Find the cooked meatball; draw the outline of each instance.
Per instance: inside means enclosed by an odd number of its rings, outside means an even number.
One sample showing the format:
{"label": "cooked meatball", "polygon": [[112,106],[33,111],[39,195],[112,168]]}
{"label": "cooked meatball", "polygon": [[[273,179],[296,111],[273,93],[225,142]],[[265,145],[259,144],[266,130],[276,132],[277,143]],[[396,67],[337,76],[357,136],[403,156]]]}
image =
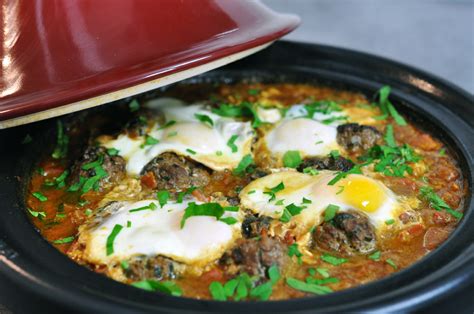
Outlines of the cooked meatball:
{"label": "cooked meatball", "polygon": [[380,132],[375,128],[371,126],[361,125],[354,123],[349,123],[337,126],[337,140],[338,144],[342,146],[347,150],[353,152],[361,152],[365,151],[369,149],[375,145],[381,140],[382,136]]}
{"label": "cooked meatball", "polygon": [[245,272],[252,276],[255,275],[264,278],[269,267],[275,264],[280,268],[284,266],[288,258],[287,251],[287,247],[279,240],[274,238],[263,236],[262,238],[244,239],[239,239],[236,244],[236,245],[231,251],[224,254],[220,261],[221,264],[229,269],[233,267],[235,272]]}
{"label": "cooked meatball", "polygon": [[242,223],[242,235],[246,238],[251,238],[256,237],[261,235],[263,230],[268,230],[269,227],[271,222],[272,218],[267,216],[260,216],[256,217],[255,215],[247,215]]}
{"label": "cooked meatball", "polygon": [[157,189],[176,190],[184,190],[193,186],[198,187],[207,185],[210,181],[210,174],[206,168],[198,163],[173,153],[163,153],[148,163],[142,171],[142,176],[151,173],[155,178]]}
{"label": "cooked meatball", "polygon": [[363,254],[369,253],[375,249],[376,243],[376,235],[373,227],[369,222],[367,217],[354,211],[350,211],[336,214],[332,221],[323,223],[322,225],[318,226],[313,234],[313,238],[318,246],[326,250],[336,251],[345,255],[353,255],[354,253]]}
{"label": "cooked meatball", "polygon": [[330,156],[327,157],[313,157],[305,158],[298,168],[300,172],[309,167],[318,170],[323,170],[344,171],[348,171],[354,167],[354,163],[346,158],[340,156],[336,158]]}
{"label": "cooked meatball", "polygon": [[107,148],[100,146],[90,146],[85,151],[81,158],[73,165],[71,173],[71,182],[75,183],[79,181],[80,177],[87,178],[95,176],[96,172],[93,168],[85,170],[83,167],[88,164],[102,159],[101,167],[107,172],[108,176],[103,178],[99,182],[99,186],[103,186],[103,182],[117,182],[124,176],[126,161],[120,156],[111,156],[107,154]]}
{"label": "cooked meatball", "polygon": [[129,279],[136,281],[150,279],[163,280],[167,280],[174,279],[182,272],[184,267],[180,264],[168,258],[161,256],[155,256],[151,257],[145,256],[141,256],[139,257],[135,257],[128,261],[126,267],[122,267],[124,275]]}

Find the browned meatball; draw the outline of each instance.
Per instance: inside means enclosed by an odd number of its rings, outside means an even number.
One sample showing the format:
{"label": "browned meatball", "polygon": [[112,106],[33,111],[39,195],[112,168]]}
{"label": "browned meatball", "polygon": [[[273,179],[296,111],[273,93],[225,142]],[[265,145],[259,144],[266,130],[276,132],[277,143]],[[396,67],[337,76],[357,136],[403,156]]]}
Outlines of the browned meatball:
{"label": "browned meatball", "polygon": [[369,149],[375,145],[381,140],[382,136],[380,132],[376,128],[369,126],[364,125],[360,125],[356,123],[349,123],[337,126],[337,140],[338,144],[342,146],[347,150],[351,152],[361,152],[365,151]]}
{"label": "browned meatball", "polygon": [[146,175],[150,173],[155,177],[156,185],[156,189],[177,190],[184,190],[193,186],[198,187],[207,185],[210,181],[210,174],[208,170],[200,164],[182,156],[179,156],[173,153],[163,153],[148,163],[142,171],[142,175]]}
{"label": "browned meatball", "polygon": [[316,228],[313,237],[316,245],[324,249],[338,252],[344,255],[352,255],[356,253],[361,254],[367,254],[374,250],[376,246],[376,237],[374,228],[369,222],[367,217],[354,211],[336,214],[332,221],[326,222]]}
{"label": "browned meatball", "polygon": [[127,267],[122,266],[124,275],[128,278],[134,281],[144,280],[148,279],[165,280],[175,279],[183,270],[183,266],[180,264],[168,258],[161,256],[139,256],[131,259],[125,264],[121,263]]}
{"label": "browned meatball", "polygon": [[236,245],[230,252],[226,252],[220,261],[220,264],[228,268],[234,267],[239,272],[245,272],[252,276],[255,275],[263,278],[266,276],[267,270],[270,266],[275,265],[281,268],[288,262],[287,247],[279,240],[274,238],[263,236],[262,238],[240,239],[237,241]]}
{"label": "browned meatball", "polygon": [[272,218],[267,216],[257,216],[253,215],[249,214],[251,215],[247,215],[242,223],[242,235],[246,238],[250,238],[260,236],[264,231],[268,229],[272,220]]}
{"label": "browned meatball", "polygon": [[327,157],[313,157],[305,158],[298,168],[300,172],[309,167],[318,170],[347,171],[354,167],[354,163],[346,158],[340,156],[335,159],[332,155]]}
{"label": "browned meatball", "polygon": [[116,182],[122,179],[125,173],[125,168],[126,162],[122,157],[117,155],[113,156],[108,155],[106,147],[96,146],[90,146],[85,151],[81,158],[73,165],[71,173],[71,183],[79,182],[81,177],[86,179],[97,175],[95,167],[88,169],[82,169],[85,167],[87,168],[87,165],[97,161],[99,161],[100,166],[108,175],[99,180],[99,186],[102,187],[105,182]]}

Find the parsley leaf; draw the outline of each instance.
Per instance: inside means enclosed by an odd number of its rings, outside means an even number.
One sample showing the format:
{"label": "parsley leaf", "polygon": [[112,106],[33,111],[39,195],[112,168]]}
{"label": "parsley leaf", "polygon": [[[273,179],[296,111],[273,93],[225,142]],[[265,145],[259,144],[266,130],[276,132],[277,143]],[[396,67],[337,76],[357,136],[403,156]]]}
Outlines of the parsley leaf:
{"label": "parsley leaf", "polygon": [[149,291],[157,291],[165,293],[171,295],[176,296],[180,296],[182,295],[182,291],[180,287],[175,283],[171,281],[166,281],[146,280],[142,280],[144,281],[133,282],[131,285],[137,288],[138,288]]}
{"label": "parsley leaf", "polygon": [[336,205],[330,204],[326,207],[324,214],[324,221],[327,222],[333,219],[335,216],[340,207]]}
{"label": "parsley leaf", "polygon": [[64,244],[68,243],[73,242],[73,241],[75,237],[74,236],[70,236],[68,237],[67,237],[59,239],[53,241],[54,244]]}
{"label": "parsley leaf", "polygon": [[66,157],[68,149],[69,139],[69,137],[65,134],[64,129],[62,122],[59,119],[57,122],[57,142],[54,150],[51,156],[55,159],[60,159]]}
{"label": "parsley leaf", "polygon": [[285,152],[285,154],[283,156],[283,163],[285,167],[292,168],[296,168],[300,165],[302,161],[299,151],[293,150],[292,150]]}
{"label": "parsley leaf", "polygon": [[344,258],[339,258],[326,253],[324,253],[321,257],[322,260],[326,262],[335,266],[337,266],[341,264],[346,263],[348,260]]}
{"label": "parsley leaf", "polygon": [[290,277],[289,276],[286,280],[287,285],[295,289],[300,291],[307,292],[320,295],[324,295],[333,292],[331,288],[324,286],[316,284],[309,283]]}
{"label": "parsley leaf", "polygon": [[224,213],[224,208],[220,204],[216,203],[207,203],[198,205],[194,202],[190,202],[185,210],[184,214],[182,217],[180,224],[181,229],[183,228],[187,219],[193,216],[212,216],[219,220]]}
{"label": "parsley leaf", "polygon": [[106,255],[108,256],[114,253],[114,242],[117,236],[123,228],[123,226],[119,224],[115,224],[115,225],[112,231],[109,235],[106,240]]}
{"label": "parsley leaf", "polygon": [[48,200],[48,199],[43,193],[39,192],[34,192],[31,194],[41,202],[44,202]]}
{"label": "parsley leaf", "polygon": [[296,243],[291,244],[293,245],[288,246],[288,256],[292,257],[295,256],[297,257],[298,264],[301,265],[302,263],[302,258],[303,254],[299,251],[298,244]]}
{"label": "parsley leaf", "polygon": [[389,114],[393,118],[398,125],[404,126],[407,124],[405,120],[397,111],[393,105],[388,99],[391,89],[389,86],[383,86],[377,93],[379,96],[379,102],[378,104],[382,112],[382,116],[375,117],[375,119],[379,120],[383,120],[387,118],[388,118]]}
{"label": "parsley leaf", "polygon": [[266,188],[266,191],[262,193],[270,196],[269,202],[274,201],[276,197],[276,193],[284,189],[285,187],[283,182],[280,182],[279,184],[274,187],[270,188]]}
{"label": "parsley leaf", "polygon": [[157,192],[157,198],[159,202],[161,208],[165,205],[166,205],[169,198],[170,194],[167,190],[161,190]]}
{"label": "parsley leaf", "polygon": [[374,253],[368,256],[368,258],[375,261],[379,261],[381,256],[381,252],[379,251],[375,251]]}
{"label": "parsley leaf", "polygon": [[385,141],[389,147],[397,147],[396,142],[394,136],[393,130],[393,126],[391,125],[387,125],[386,129],[385,138],[384,136]]}
{"label": "parsley leaf", "polygon": [[453,216],[458,219],[461,219],[464,215],[460,212],[456,211],[449,206],[432,188],[428,186],[425,186],[420,188],[420,195],[422,199],[424,199],[429,202],[429,205],[436,210],[441,211],[439,210],[444,210],[449,213]]}
{"label": "parsley leaf", "polygon": [[207,124],[212,128],[214,124],[213,120],[208,116],[209,115],[195,113],[194,116],[201,122],[205,124]]}
{"label": "parsley leaf", "polygon": [[251,169],[250,166],[254,165],[254,161],[252,156],[251,154],[247,154],[242,158],[237,167],[233,170],[233,174],[236,175],[240,176],[247,172]]}
{"label": "parsley leaf", "polygon": [[129,210],[130,213],[135,212],[146,210],[155,210],[157,207],[155,203],[151,202],[150,204],[149,202],[149,205],[144,206],[137,208]]}
{"label": "parsley leaf", "polygon": [[232,153],[236,153],[238,151],[238,147],[235,145],[235,141],[237,140],[239,136],[237,135],[232,135],[228,141],[227,144],[227,146],[231,148]]}

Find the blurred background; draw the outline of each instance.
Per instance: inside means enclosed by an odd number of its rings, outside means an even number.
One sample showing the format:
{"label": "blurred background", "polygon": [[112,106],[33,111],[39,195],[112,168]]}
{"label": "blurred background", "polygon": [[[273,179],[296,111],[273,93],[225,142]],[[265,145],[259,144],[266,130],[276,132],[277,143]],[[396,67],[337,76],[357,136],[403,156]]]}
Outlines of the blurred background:
{"label": "blurred background", "polygon": [[265,4],[277,11],[296,13],[302,18],[302,24],[297,30],[289,34],[285,39],[330,45],[358,50],[385,57],[420,68],[452,82],[474,94],[474,0],[262,0]]}

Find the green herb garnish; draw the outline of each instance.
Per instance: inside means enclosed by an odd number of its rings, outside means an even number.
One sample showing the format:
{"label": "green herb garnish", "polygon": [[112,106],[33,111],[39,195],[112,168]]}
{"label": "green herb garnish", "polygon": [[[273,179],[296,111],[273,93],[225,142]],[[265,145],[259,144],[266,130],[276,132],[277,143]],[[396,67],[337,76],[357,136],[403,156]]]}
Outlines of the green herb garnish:
{"label": "green herb garnish", "polygon": [[64,158],[67,154],[69,141],[69,137],[65,134],[64,129],[62,122],[59,119],[57,122],[57,142],[54,150],[51,156],[55,159],[59,159]]}
{"label": "green herb garnish", "polygon": [[157,209],[157,207],[155,203],[151,202],[150,204],[149,202],[149,205],[144,206],[137,208],[129,210],[129,212],[136,212],[146,210],[153,210]]}
{"label": "green herb garnish", "polygon": [[280,182],[279,184],[274,187],[270,188],[266,188],[266,191],[263,192],[263,194],[266,194],[270,196],[269,202],[274,201],[276,197],[276,193],[284,189],[285,187],[283,182]]}
{"label": "green herb garnish", "polygon": [[130,112],[135,112],[139,110],[140,109],[140,105],[136,99],[133,99],[129,104],[129,108]]}
{"label": "green herb garnish", "polygon": [[233,174],[236,175],[240,176],[249,171],[251,168],[250,166],[254,165],[254,161],[251,154],[246,154],[239,163],[237,167],[233,170]]}
{"label": "green herb garnish", "polygon": [[184,214],[182,217],[180,224],[181,229],[183,228],[187,219],[193,216],[212,216],[219,220],[225,212],[224,208],[218,203],[207,203],[198,205],[194,202],[190,202],[185,210]]}
{"label": "green herb garnish", "polygon": [[208,125],[212,128],[214,124],[213,120],[208,116],[209,115],[195,113],[194,116],[201,122]]}
{"label": "green herb garnish", "polygon": [[114,242],[117,236],[123,228],[123,226],[119,224],[115,224],[115,225],[112,231],[109,235],[106,240],[106,255],[108,256],[114,253]]}
{"label": "green herb garnish", "polygon": [[195,155],[196,153],[197,152],[193,150],[188,148],[187,150],[186,148],[186,152],[191,153],[189,154]]}
{"label": "green herb garnish", "polygon": [[324,221],[327,222],[333,219],[335,216],[340,207],[336,205],[332,204],[329,204],[326,208],[324,214]]}
{"label": "green herb garnish", "polygon": [[31,194],[41,202],[44,202],[48,200],[48,199],[43,193],[39,192],[34,192]]}
{"label": "green herb garnish", "polygon": [[429,205],[436,210],[440,211],[444,210],[449,213],[453,216],[458,219],[461,219],[464,215],[460,212],[456,211],[449,206],[432,188],[428,186],[425,186],[420,188],[420,195],[422,199],[424,199],[429,202]]}
{"label": "green herb garnish", "polygon": [[27,209],[28,211],[32,216],[41,220],[42,218],[46,218],[46,213],[43,211],[33,211],[33,210],[29,208]]}
{"label": "green herb garnish", "polygon": [[237,135],[232,135],[228,141],[227,144],[227,146],[231,148],[232,153],[236,153],[238,151],[238,147],[235,145],[235,141],[237,140],[239,136]]}
{"label": "green herb garnish", "polygon": [[117,156],[119,154],[119,150],[114,148],[111,148],[107,149],[107,154],[110,156]]}
{"label": "green herb garnish", "polygon": [[171,281],[166,281],[146,280],[142,280],[144,281],[140,281],[132,283],[131,285],[137,288],[138,288],[149,291],[158,291],[167,294],[175,296],[180,296],[182,295],[182,291],[180,287],[175,283]]}
{"label": "green herb garnish", "polygon": [[382,112],[381,116],[374,117],[374,119],[378,120],[382,120],[386,119],[390,116],[394,119],[397,124],[403,126],[407,125],[406,121],[405,120],[397,111],[393,105],[388,99],[391,89],[389,86],[384,86],[378,91],[379,99],[378,106],[379,106]]}
{"label": "green herb garnish", "polygon": [[73,241],[75,237],[74,236],[71,236],[67,237],[59,239],[53,241],[54,244],[64,244],[73,242]]}
{"label": "green herb garnish", "polygon": [[159,202],[161,208],[165,205],[166,205],[168,200],[170,196],[170,193],[168,191],[164,190],[161,190],[157,192],[157,198]]}
{"label": "green herb garnish", "polygon": [[375,252],[368,256],[368,258],[375,261],[379,261],[381,256],[381,252],[379,251],[375,251]]}
{"label": "green herb garnish", "polygon": [[344,258],[339,258],[326,253],[324,253],[321,257],[322,260],[326,262],[335,266],[337,266],[347,262],[348,260]]}
{"label": "green herb garnish", "polygon": [[288,255],[291,257],[296,256],[299,265],[303,264],[302,263],[302,258],[303,254],[299,251],[298,244],[296,243],[291,244],[293,245],[288,246]]}
{"label": "green herb garnish", "polygon": [[331,288],[324,286],[316,284],[309,283],[289,277],[286,280],[287,285],[295,289],[300,291],[307,292],[320,295],[324,295],[333,292]]}
{"label": "green herb garnish", "polygon": [[289,151],[287,151],[283,156],[283,163],[285,167],[292,168],[296,168],[300,165],[302,161],[299,151],[291,150]]}

